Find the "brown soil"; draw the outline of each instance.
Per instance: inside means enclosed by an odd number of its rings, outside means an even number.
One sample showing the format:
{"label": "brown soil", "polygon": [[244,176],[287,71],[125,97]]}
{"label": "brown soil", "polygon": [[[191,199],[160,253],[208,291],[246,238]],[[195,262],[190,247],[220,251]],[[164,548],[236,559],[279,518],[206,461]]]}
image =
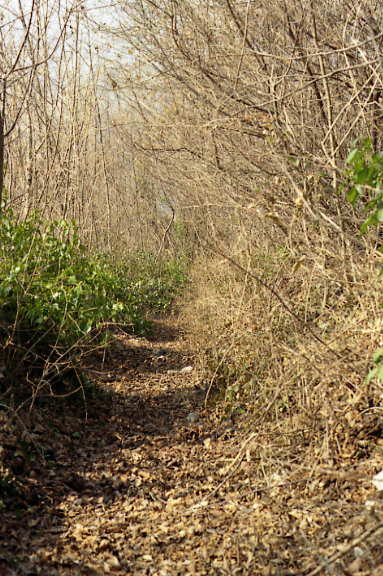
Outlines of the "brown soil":
{"label": "brown soil", "polygon": [[367,459],[330,470],[307,469],[299,458],[306,441],[304,434],[298,438],[269,436],[266,427],[249,428],[249,422],[226,420],[217,410],[204,408],[205,386],[198,378],[186,342],[171,323],[158,325],[153,341],[119,334],[106,358],[92,358],[93,375],[100,390],[86,405],[87,419],[82,405],[76,414],[67,407],[50,416],[49,428],[45,417],[34,416],[29,441],[43,449],[43,456],[29,457],[18,447],[19,474],[24,476],[23,496],[16,496],[17,506],[1,511],[0,538],[0,576],[23,575],[157,575],[264,575],[283,576],[303,574],[383,575],[382,504],[371,484],[371,464]]}

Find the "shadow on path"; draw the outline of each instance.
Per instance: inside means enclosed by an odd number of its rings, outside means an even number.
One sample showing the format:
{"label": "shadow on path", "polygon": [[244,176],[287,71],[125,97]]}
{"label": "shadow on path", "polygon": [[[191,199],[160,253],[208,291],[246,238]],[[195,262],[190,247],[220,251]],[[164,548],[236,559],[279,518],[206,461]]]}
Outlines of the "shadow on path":
{"label": "shadow on path", "polygon": [[[29,438],[16,453],[11,454],[13,471],[20,481],[19,495],[15,495],[13,508],[0,510],[0,576],[42,574],[47,575],[100,574],[99,569],[79,564],[71,558],[71,540],[76,546],[76,535],[66,538],[72,522],[71,515],[81,519],[81,512],[90,506],[101,514],[103,508],[123,495],[124,500],[138,496],[165,500],[168,487],[172,481],[172,469],[177,466],[177,458],[157,457],[162,445],[168,450],[173,444],[201,442],[198,433],[192,430],[187,420],[188,414],[198,412],[204,399],[204,392],[197,386],[188,355],[183,348],[179,335],[173,327],[157,323],[154,337],[150,340],[119,334],[105,355],[93,356],[89,361],[89,370],[95,382],[86,397],[86,402],[73,403],[73,399],[58,401],[48,410],[36,413]],[[145,463],[140,465],[140,455],[134,451],[143,447],[146,454]],[[150,474],[142,476],[140,466],[150,467]],[[68,559],[58,563],[57,554]],[[161,470],[161,474],[153,475],[152,470]],[[10,452],[16,449],[11,446],[5,446]],[[151,451],[151,445],[156,445],[157,451]]]}

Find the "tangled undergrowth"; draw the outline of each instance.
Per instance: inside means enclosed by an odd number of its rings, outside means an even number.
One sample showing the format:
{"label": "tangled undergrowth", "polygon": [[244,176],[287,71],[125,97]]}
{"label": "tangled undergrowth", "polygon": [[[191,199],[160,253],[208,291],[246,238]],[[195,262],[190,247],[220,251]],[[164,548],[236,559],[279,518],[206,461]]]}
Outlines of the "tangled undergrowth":
{"label": "tangled undergrowth", "polygon": [[[2,446],[14,443],[14,456],[10,467],[3,462],[4,449],[0,456],[0,506],[13,501],[19,484],[14,472],[18,467],[17,461],[32,457],[40,450],[30,441],[29,428],[33,409],[44,410],[49,406],[55,410],[79,410],[86,415],[88,402],[98,393],[88,374],[89,357],[96,351],[105,351],[117,330],[132,334],[149,334],[152,326],[148,316],[165,311],[185,282],[184,264],[174,259],[160,260],[150,253],[135,253],[117,261],[106,255],[92,251],[82,244],[75,224],[64,220],[47,223],[36,214],[20,221],[12,211],[4,211],[0,218],[0,384],[1,442]],[[6,439],[10,433],[13,440]]]}
{"label": "tangled undergrowth", "polygon": [[[378,468],[380,449],[370,439],[375,438],[379,445],[383,442],[382,399],[382,382],[376,377],[367,378],[375,350],[381,346],[381,279],[378,274],[381,256],[372,252],[369,258],[354,259],[346,273],[352,274],[352,281],[348,279],[336,253],[319,254],[301,261],[291,251],[269,248],[254,254],[237,254],[235,258],[240,267],[234,267],[230,261],[218,256],[211,257],[209,263],[196,264],[191,279],[192,291],[189,303],[182,311],[183,323],[187,328],[203,377],[208,384],[207,405],[213,405],[218,399],[228,418],[245,418],[251,429],[258,420],[277,437],[285,435],[302,436],[308,466],[327,467],[339,462],[351,464],[368,455],[375,459]],[[283,460],[270,458],[270,467],[283,468]],[[294,301],[293,310],[283,305]],[[282,302],[270,291],[270,287],[281,297]],[[262,287],[256,279],[262,278]]]}
{"label": "tangled undergrowth", "polygon": [[[346,2],[214,1],[123,0],[89,9],[74,2],[48,9],[49,0],[34,3],[28,16],[21,1],[1,24],[0,133],[0,196],[25,216],[39,205],[45,217],[65,218],[51,224],[34,215],[22,220],[6,210],[0,220],[0,293],[1,495],[6,522],[1,527],[10,570],[58,574],[208,574],[381,576],[382,502],[371,480],[382,469],[383,411],[382,291],[383,155],[382,13],[375,0]],[[175,299],[191,353],[182,338],[160,344],[135,337],[148,332],[150,314],[169,309]],[[65,221],[75,217],[78,228]]]}

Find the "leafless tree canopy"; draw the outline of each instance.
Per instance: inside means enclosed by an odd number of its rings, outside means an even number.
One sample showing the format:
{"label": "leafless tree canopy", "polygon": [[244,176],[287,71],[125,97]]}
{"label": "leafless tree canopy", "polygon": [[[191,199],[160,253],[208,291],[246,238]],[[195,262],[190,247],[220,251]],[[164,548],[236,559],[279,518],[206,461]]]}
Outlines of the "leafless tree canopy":
{"label": "leafless tree canopy", "polygon": [[[130,0],[117,2],[100,13],[92,6],[69,0],[65,5],[55,1],[31,2],[28,9],[16,3],[13,9],[3,6],[0,33],[2,100],[0,123],[4,122],[4,139],[6,183],[10,202],[17,202],[24,214],[37,206],[57,215],[74,217],[83,223],[88,238],[111,245],[111,237],[124,243],[133,241],[127,229],[142,243],[160,243],[171,209],[177,208],[177,217],[189,221],[201,236],[204,229],[220,237],[237,233],[238,220],[258,220],[257,227],[265,227],[268,215],[272,229],[284,233],[300,209],[308,219],[318,219],[335,230],[342,228],[350,210],[339,207],[339,186],[342,182],[345,157],[354,138],[369,137],[377,150],[381,146],[382,80],[381,61],[382,39],[382,10],[377,2],[312,2],[288,3],[276,0],[270,2]],[[224,220],[217,232],[216,217]]]}

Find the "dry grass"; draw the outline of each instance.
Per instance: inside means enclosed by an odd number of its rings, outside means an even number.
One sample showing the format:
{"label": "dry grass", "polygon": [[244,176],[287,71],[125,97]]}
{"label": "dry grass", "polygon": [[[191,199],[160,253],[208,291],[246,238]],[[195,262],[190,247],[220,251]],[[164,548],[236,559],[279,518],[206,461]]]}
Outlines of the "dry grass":
{"label": "dry grass", "polygon": [[[341,458],[352,461],[363,448],[354,439],[366,428],[368,434],[380,436],[381,400],[382,386],[377,383],[366,385],[366,377],[372,353],[381,344],[380,279],[376,276],[377,256],[362,258],[353,267],[353,282],[344,283],[343,269],[316,265],[320,260],[319,254],[310,265],[302,262],[297,266],[287,248],[275,248],[265,253],[260,251],[253,258],[249,268],[250,258],[238,256],[237,261],[242,262],[243,272],[236,269],[225,259],[213,257],[194,266],[191,296],[182,314],[182,321],[187,328],[198,355],[201,373],[209,385],[209,394],[223,398],[226,411],[234,416],[241,413],[251,414],[250,423],[260,418],[278,435],[284,432],[299,435],[304,430],[307,457],[312,466],[330,465]],[[258,274],[288,302],[302,321],[295,319],[268,290],[258,285],[253,274]]]}
{"label": "dry grass", "polygon": [[[351,279],[345,279],[345,268],[336,256],[341,246],[331,243],[333,260],[313,241],[311,248],[317,251],[309,262],[297,259],[287,247],[269,246],[261,250],[262,237],[253,254],[230,252],[230,257],[244,268],[242,272],[228,260],[214,254],[206,255],[194,266],[189,299],[181,314],[181,321],[197,354],[199,374],[206,384],[208,407],[217,420],[243,432],[235,437],[237,451],[223,475],[222,484],[240,490],[242,497],[254,490],[262,519],[252,520],[260,542],[270,546],[279,562],[296,562],[294,574],[379,574],[382,568],[380,537],[382,510],[380,501],[366,505],[377,496],[371,488],[371,477],[382,469],[382,384],[374,381],[367,385],[366,379],[373,351],[380,346],[382,330],[379,269],[381,260],[374,251],[354,254]],[[297,321],[271,293],[253,279],[257,275],[277,292],[301,320]],[[254,573],[278,574],[270,568],[263,573],[261,555],[257,548]]]}

